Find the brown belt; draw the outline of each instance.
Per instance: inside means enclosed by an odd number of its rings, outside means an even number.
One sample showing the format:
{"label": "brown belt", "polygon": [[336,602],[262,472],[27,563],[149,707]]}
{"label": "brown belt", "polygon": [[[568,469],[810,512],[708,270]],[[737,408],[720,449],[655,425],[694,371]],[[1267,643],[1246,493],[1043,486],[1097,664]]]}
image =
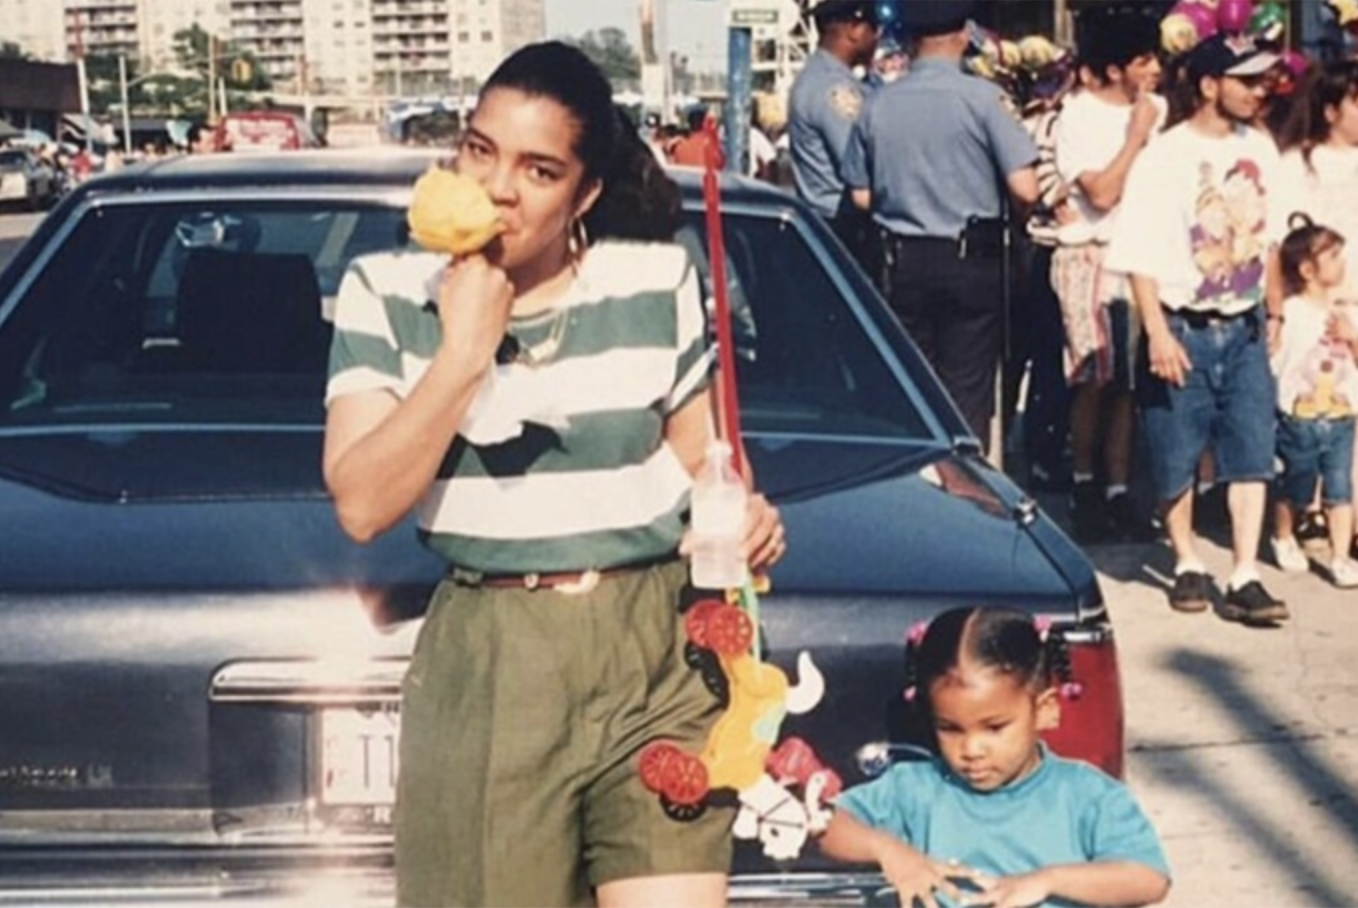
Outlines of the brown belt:
{"label": "brown belt", "polygon": [[636,572],[665,562],[653,561],[619,566],[605,569],[591,569],[583,571],[512,574],[482,574],[455,568],[449,573],[453,580],[468,586],[496,589],[550,590],[570,594],[582,594],[594,589],[601,580]]}

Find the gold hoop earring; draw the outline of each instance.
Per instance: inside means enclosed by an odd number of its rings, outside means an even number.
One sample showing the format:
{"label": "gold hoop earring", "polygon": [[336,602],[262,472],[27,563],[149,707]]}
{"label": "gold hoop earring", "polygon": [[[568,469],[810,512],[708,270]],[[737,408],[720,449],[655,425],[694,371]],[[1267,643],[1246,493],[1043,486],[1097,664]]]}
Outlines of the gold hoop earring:
{"label": "gold hoop earring", "polygon": [[573,260],[578,262],[582,259],[589,245],[589,238],[587,229],[583,219],[578,218],[572,223],[568,240],[568,253]]}

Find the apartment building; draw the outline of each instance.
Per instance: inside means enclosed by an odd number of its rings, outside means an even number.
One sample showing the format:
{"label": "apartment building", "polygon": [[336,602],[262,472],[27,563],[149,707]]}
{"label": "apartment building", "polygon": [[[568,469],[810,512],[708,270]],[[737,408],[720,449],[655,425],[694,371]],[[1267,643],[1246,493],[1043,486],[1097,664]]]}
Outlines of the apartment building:
{"label": "apartment building", "polygon": [[70,61],[76,52],[124,54],[144,61],[143,71],[174,68],[174,34],[195,24],[252,52],[279,90],[352,97],[473,93],[502,57],[525,44],[546,37],[545,0],[0,0],[0,22],[6,23],[5,35],[38,60]]}
{"label": "apartment building", "polygon": [[4,38],[18,44],[29,55],[38,60],[53,62],[70,62],[79,49],[88,54],[124,54],[149,62],[151,68],[160,69],[172,67],[175,60],[173,50],[175,33],[196,24],[210,32],[224,35],[227,21],[228,0],[0,0],[0,22],[5,23]]}
{"label": "apartment building", "polygon": [[504,56],[525,44],[544,39],[546,32],[546,18],[544,0],[449,0],[453,18],[451,31],[452,47],[451,77],[454,91],[466,94],[474,91]]}

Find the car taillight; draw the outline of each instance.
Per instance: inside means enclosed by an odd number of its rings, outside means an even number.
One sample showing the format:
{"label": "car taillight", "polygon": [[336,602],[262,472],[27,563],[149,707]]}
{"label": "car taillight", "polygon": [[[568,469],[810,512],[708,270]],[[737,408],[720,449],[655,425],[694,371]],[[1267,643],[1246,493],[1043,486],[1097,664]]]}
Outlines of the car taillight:
{"label": "car taillight", "polygon": [[1062,698],[1060,727],[1043,735],[1052,750],[1065,756],[1086,760],[1118,779],[1123,776],[1125,735],[1123,702],[1116,646],[1111,628],[1064,630],[1069,652],[1072,685]]}

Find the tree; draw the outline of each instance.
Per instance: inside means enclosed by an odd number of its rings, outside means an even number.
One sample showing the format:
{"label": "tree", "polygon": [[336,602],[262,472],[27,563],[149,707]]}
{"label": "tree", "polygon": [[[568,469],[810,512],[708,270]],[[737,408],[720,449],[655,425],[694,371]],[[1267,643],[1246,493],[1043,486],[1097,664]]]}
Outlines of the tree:
{"label": "tree", "polygon": [[0,59],[10,59],[25,60],[30,59],[30,55],[16,42],[6,40],[0,42]]}
{"label": "tree", "polygon": [[215,56],[215,72],[218,79],[224,79],[228,89],[238,91],[263,91],[271,88],[271,80],[251,51],[213,36],[198,24],[174,33],[173,45],[176,58],[183,69],[196,74],[205,82],[213,68],[210,60]]}
{"label": "tree", "polygon": [[639,81],[641,73],[641,62],[639,54],[632,46],[623,30],[615,27],[607,27],[596,31],[592,30],[569,42],[578,48],[596,64],[616,87],[625,84],[633,84]]}

